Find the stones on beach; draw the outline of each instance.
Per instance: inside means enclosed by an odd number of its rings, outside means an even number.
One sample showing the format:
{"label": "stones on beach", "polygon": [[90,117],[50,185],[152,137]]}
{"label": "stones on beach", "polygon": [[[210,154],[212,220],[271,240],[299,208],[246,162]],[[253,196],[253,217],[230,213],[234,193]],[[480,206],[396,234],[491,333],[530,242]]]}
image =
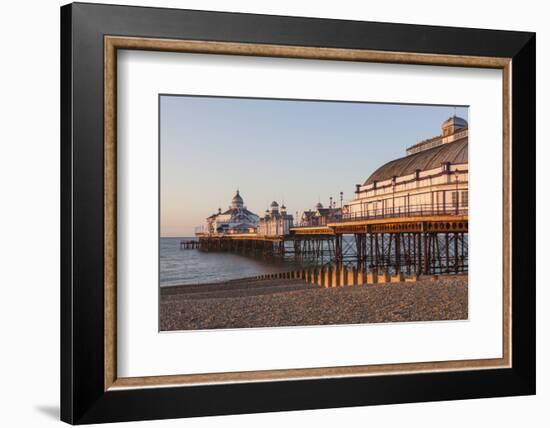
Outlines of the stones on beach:
{"label": "stones on beach", "polygon": [[161,288],[160,311],[160,330],[182,330],[295,326],[416,321],[451,320],[468,319],[467,275],[441,276],[436,279],[419,277],[416,283],[405,282],[371,284],[367,286],[344,287],[326,286],[325,279],[334,277],[327,267],[324,271],[322,287],[314,286],[306,280],[282,278],[242,281],[233,281],[229,283]]}

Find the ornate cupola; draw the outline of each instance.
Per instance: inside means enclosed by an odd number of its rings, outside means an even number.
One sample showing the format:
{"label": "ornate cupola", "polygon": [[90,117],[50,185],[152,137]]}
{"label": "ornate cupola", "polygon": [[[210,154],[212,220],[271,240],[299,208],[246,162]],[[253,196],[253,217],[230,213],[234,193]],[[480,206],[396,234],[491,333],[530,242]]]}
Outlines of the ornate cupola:
{"label": "ornate cupola", "polygon": [[279,206],[277,202],[275,201],[274,200],[271,204],[271,214],[278,214],[279,210]]}
{"label": "ornate cupola", "polygon": [[443,137],[451,135],[462,129],[468,128],[468,124],[466,120],[460,117],[453,115],[442,124],[442,133]]}
{"label": "ornate cupola", "polygon": [[244,202],[242,197],[240,196],[238,188],[236,192],[236,193],[232,200],[231,207],[233,209],[243,209],[244,206]]}

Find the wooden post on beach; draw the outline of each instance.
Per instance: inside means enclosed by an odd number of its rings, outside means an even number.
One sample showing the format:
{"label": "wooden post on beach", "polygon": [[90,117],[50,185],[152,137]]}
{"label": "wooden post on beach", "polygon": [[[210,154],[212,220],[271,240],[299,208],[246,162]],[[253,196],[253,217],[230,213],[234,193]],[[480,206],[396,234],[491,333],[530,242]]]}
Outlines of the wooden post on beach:
{"label": "wooden post on beach", "polygon": [[316,284],[316,280],[317,280],[318,273],[316,268],[312,268],[314,269],[312,271],[311,284]]}
{"label": "wooden post on beach", "polygon": [[340,286],[345,286],[348,284],[346,283],[347,277],[347,270],[345,266],[343,265],[341,265],[340,270]]}
{"label": "wooden post on beach", "polygon": [[389,276],[387,271],[384,271],[379,274],[378,275],[377,279],[377,283],[385,283],[389,282]]}
{"label": "wooden post on beach", "polygon": [[354,267],[352,267],[352,269],[348,271],[348,286],[353,286],[357,284],[356,279],[357,275],[356,268]]}
{"label": "wooden post on beach", "polygon": [[368,274],[367,272],[365,283],[368,284],[376,284],[377,282],[377,274],[374,272],[369,272]]}
{"label": "wooden post on beach", "polygon": [[404,280],[404,276],[402,272],[399,272],[395,274],[397,275],[392,275],[390,278],[390,283],[396,283],[403,282]]}
{"label": "wooden post on beach", "polygon": [[317,283],[318,286],[321,287],[323,286],[323,281],[325,273],[325,271],[324,267],[321,267],[319,270],[319,271],[316,283]]}
{"label": "wooden post on beach", "polygon": [[365,272],[364,268],[359,268],[357,271],[357,285],[363,285],[365,282]]}
{"label": "wooden post on beach", "polygon": [[332,273],[332,268],[329,266],[327,266],[324,271],[323,281],[323,285],[325,288],[329,288],[331,287]]}
{"label": "wooden post on beach", "polygon": [[332,276],[331,285],[332,287],[336,287],[339,286],[339,281],[338,268],[337,266],[333,266],[331,269],[331,278]]}

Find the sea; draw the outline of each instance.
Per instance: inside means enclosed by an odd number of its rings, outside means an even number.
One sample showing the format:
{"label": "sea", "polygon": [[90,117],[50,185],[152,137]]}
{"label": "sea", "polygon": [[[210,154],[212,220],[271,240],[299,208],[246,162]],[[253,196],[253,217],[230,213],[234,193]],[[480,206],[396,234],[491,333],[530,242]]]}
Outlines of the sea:
{"label": "sea", "polygon": [[258,275],[288,271],[298,267],[296,263],[290,261],[268,260],[230,253],[216,252],[205,252],[194,249],[180,249],[180,241],[185,240],[195,240],[193,237],[172,237],[168,238],[160,238],[160,287],[180,285],[185,285],[220,282],[242,278],[253,277]]}
{"label": "sea", "polygon": [[[181,240],[197,240],[193,237],[178,237],[176,238],[160,238],[160,287],[184,285],[212,283],[251,277],[264,274],[299,270],[307,266],[296,262],[290,255],[287,259],[273,258],[267,259],[253,256],[222,252],[204,252],[197,249],[180,249]],[[350,250],[354,253],[354,236],[343,236],[343,243],[344,251]],[[449,252],[450,258],[454,257],[454,250],[452,245]],[[330,260],[327,252],[327,256],[323,256],[322,263]]]}

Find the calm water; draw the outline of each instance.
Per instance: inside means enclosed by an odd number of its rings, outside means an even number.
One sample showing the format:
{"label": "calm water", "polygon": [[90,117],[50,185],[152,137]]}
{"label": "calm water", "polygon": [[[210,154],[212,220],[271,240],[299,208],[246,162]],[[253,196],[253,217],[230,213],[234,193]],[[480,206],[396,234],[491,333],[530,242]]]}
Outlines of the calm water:
{"label": "calm water", "polygon": [[180,249],[180,241],[194,239],[183,237],[179,238],[160,238],[160,286],[166,286],[218,282],[234,279],[256,276],[256,275],[286,271],[293,267],[293,263],[269,260],[269,262],[259,259],[226,253],[210,253],[189,249]]}
{"label": "calm water", "polygon": [[[257,275],[301,269],[299,263],[292,261],[290,256],[286,261],[275,258],[268,260],[235,254],[219,252],[202,252],[198,250],[186,249],[180,249],[180,241],[195,239],[187,237],[180,237],[176,238],[160,238],[160,286],[167,286],[221,282],[235,279],[252,277]],[[355,260],[355,249],[353,236],[343,236],[343,245],[345,256]],[[321,262],[329,262],[331,257],[325,242],[325,254]],[[454,249],[451,244],[449,251],[451,261],[454,256]],[[402,258],[403,263],[406,258]]]}

